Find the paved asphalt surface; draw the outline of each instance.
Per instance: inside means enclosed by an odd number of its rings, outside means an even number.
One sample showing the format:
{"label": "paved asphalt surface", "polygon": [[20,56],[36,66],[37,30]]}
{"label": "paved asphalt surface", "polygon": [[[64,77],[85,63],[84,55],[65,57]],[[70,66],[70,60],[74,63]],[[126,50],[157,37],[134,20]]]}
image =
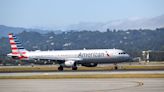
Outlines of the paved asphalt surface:
{"label": "paved asphalt surface", "polygon": [[14,79],[6,79],[0,80],[0,92],[164,92],[164,78],[122,78],[124,79],[118,78],[112,78],[108,79],[18,79],[20,80]]}
{"label": "paved asphalt surface", "polygon": [[132,70],[134,71],[69,71],[55,72],[26,72],[12,73],[0,73],[0,76],[24,76],[39,75],[83,75],[84,73],[84,75],[88,74],[92,75],[90,74],[164,74],[164,70],[146,70],[138,71]]}

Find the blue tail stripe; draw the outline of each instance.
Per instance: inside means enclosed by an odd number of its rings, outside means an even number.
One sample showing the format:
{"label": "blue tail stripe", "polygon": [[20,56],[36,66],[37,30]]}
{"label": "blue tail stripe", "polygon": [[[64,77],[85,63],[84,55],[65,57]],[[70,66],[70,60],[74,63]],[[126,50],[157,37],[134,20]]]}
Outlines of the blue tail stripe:
{"label": "blue tail stripe", "polygon": [[17,48],[20,49],[25,49],[23,48]]}
{"label": "blue tail stripe", "polygon": [[13,38],[18,38],[15,36],[13,36]]}
{"label": "blue tail stripe", "polygon": [[25,49],[24,48],[23,46],[17,37],[15,35],[11,34],[16,45],[19,50],[21,51],[25,50],[24,51],[28,51]]}
{"label": "blue tail stripe", "polygon": [[22,43],[20,43],[20,42],[16,42],[17,45]]}
{"label": "blue tail stripe", "polygon": [[18,48],[19,47],[23,47],[23,45],[21,44],[16,44]]}

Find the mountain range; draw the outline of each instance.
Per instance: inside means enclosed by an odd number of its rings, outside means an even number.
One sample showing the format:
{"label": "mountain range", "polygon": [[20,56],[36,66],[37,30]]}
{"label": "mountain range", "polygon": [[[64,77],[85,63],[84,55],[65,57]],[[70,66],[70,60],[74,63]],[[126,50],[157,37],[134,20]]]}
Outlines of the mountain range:
{"label": "mountain range", "polygon": [[[29,28],[25,28],[21,27],[23,28],[19,27],[11,27],[3,25],[0,25],[0,38],[3,37],[9,36],[8,35],[8,33],[12,33],[16,34],[20,33],[24,31],[30,32],[30,31],[42,33],[42,34],[53,31],[54,30],[47,30],[39,29]],[[61,32],[57,30],[56,32],[55,30],[55,33],[59,33]]]}
{"label": "mountain range", "polygon": [[68,30],[93,30],[106,31],[106,29],[109,29],[114,30],[112,29],[121,30],[136,29],[150,29],[163,28],[164,26],[164,15],[160,15],[162,16],[159,16],[151,18],[134,18],[124,19],[109,21],[104,23],[98,22],[100,23],[88,22],[81,22],[77,24],[71,25],[65,27],[61,27],[61,29]]}
{"label": "mountain range", "polygon": [[[17,27],[11,27],[3,25],[0,25],[0,37],[6,37],[8,33],[15,33],[15,34],[19,33],[23,31],[33,31],[41,33],[46,33],[52,31],[54,31],[56,33],[60,33],[64,31],[71,31],[69,30],[79,31],[86,30],[93,31],[97,30],[101,32],[105,32],[107,29],[114,30],[114,29],[119,30],[137,29],[149,29],[164,28],[164,15],[160,15],[162,16],[159,16],[151,18],[135,18],[123,19],[110,21],[102,23],[101,22],[97,23],[93,22],[81,22],[77,24],[73,24],[71,25],[58,27],[54,26],[55,27],[49,28],[47,26],[47,30],[45,27],[39,28],[28,28],[30,29],[25,28],[21,27],[23,28]],[[51,29],[53,30],[48,30]]]}

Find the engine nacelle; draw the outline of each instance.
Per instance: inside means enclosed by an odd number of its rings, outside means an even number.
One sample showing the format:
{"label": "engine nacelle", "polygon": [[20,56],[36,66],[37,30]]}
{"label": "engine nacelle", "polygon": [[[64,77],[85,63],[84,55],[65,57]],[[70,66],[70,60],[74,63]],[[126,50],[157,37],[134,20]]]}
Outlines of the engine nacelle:
{"label": "engine nacelle", "polygon": [[65,61],[64,66],[67,67],[71,67],[75,65],[75,61],[69,60],[67,61]]}
{"label": "engine nacelle", "polygon": [[96,67],[97,65],[97,63],[85,63],[83,64],[82,65],[82,66],[89,67]]}

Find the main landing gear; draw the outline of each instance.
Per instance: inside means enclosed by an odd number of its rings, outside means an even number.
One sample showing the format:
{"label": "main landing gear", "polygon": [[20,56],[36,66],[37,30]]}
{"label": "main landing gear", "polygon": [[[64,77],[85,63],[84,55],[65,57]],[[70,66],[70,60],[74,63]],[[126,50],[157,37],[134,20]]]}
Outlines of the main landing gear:
{"label": "main landing gear", "polygon": [[77,67],[75,65],[73,68],[72,66],[72,70],[77,70]]}
{"label": "main landing gear", "polygon": [[[58,69],[59,71],[63,71],[64,67],[63,69],[63,66],[59,66]],[[73,65],[72,70],[77,70],[77,68],[78,67],[74,66]]]}

